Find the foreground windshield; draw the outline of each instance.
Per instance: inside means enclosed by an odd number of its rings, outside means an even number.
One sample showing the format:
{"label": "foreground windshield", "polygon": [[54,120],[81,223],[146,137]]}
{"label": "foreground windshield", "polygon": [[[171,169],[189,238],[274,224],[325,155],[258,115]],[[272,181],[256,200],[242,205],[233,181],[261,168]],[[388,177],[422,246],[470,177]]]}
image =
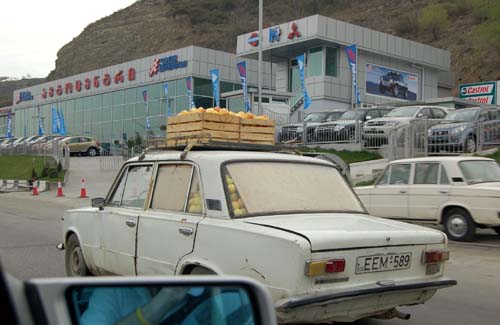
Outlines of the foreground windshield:
{"label": "foreground windshield", "polygon": [[462,110],[453,112],[447,115],[445,119],[447,121],[460,121],[467,122],[474,121],[477,111],[478,110],[470,110],[464,109]]}
{"label": "foreground windshield", "polygon": [[366,111],[358,110],[352,110],[344,113],[340,118],[340,120],[351,120],[360,119],[365,115]]}
{"label": "foreground windshield", "polygon": [[304,120],[306,122],[322,122],[326,121],[328,114],[329,113],[311,113],[306,116]]}
{"label": "foreground windshield", "polygon": [[474,161],[463,161],[458,164],[468,184],[472,184],[488,182],[500,182],[500,166],[494,161],[485,161],[478,160]]}
{"label": "foreground windshield", "polygon": [[363,208],[337,169],[329,166],[299,163],[275,162],[234,162],[227,165],[225,178],[230,207],[233,217],[244,217],[248,215],[259,215],[283,213],[328,212],[345,211],[364,212]]}
{"label": "foreground windshield", "polygon": [[419,108],[417,107],[401,107],[393,110],[386,115],[386,117],[412,117]]}

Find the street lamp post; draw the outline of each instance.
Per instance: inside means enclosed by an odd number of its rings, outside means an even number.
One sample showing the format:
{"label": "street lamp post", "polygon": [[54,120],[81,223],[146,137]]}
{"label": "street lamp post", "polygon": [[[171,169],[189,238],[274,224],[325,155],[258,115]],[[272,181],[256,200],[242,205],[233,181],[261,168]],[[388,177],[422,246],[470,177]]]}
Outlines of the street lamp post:
{"label": "street lamp post", "polygon": [[263,0],[259,0],[259,40],[258,63],[258,108],[257,112],[259,116],[263,114],[262,105],[262,46],[264,38],[263,35]]}

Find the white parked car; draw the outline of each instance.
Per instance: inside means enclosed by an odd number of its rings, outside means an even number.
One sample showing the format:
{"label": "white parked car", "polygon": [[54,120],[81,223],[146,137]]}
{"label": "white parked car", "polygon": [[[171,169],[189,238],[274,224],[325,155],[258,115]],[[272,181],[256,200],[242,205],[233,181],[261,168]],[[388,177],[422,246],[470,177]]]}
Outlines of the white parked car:
{"label": "white parked car", "polygon": [[371,186],[356,187],[355,190],[365,206],[372,215],[399,220],[422,223],[443,224],[445,231],[450,239],[461,241],[468,241],[473,239],[476,228],[486,228],[490,227],[500,234],[500,168],[496,161],[486,158],[457,156],[459,157],[433,157],[406,159],[393,161],[388,165],[376,184]]}
{"label": "white parked car", "polygon": [[395,309],[399,306],[425,303],[439,289],[455,285],[456,281],[444,277],[444,262],[449,259],[446,235],[440,231],[370,216],[334,164],[325,160],[291,154],[248,151],[196,150],[192,151],[163,151],[148,153],[125,163],[105,199],[92,199],[93,207],[67,211],[63,218],[63,240],[67,275],[74,276],[91,274],[148,275],[215,274],[246,276],[261,282],[270,290],[278,315],[278,321],[284,323],[307,322],[350,321],[375,315],[387,317],[408,317]]}

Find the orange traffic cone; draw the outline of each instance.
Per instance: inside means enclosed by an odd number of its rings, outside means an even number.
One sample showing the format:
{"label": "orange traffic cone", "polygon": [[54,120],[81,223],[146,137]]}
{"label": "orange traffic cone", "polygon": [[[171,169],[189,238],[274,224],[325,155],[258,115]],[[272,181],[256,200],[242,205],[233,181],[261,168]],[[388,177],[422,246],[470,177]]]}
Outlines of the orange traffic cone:
{"label": "orange traffic cone", "polygon": [[85,184],[85,180],[83,179],[82,178],[82,183],[81,187],[80,198],[88,198],[87,196]]}
{"label": "orange traffic cone", "polygon": [[62,189],[62,185],[60,181],[58,181],[58,184],[57,197],[61,197],[64,196]]}
{"label": "orange traffic cone", "polygon": [[39,195],[37,183],[33,178],[32,193],[32,195]]}

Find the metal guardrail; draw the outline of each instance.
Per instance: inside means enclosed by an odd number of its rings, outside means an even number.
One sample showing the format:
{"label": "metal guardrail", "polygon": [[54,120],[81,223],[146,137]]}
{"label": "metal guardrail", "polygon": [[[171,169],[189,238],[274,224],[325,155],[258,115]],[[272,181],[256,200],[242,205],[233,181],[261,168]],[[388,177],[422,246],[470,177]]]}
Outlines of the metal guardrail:
{"label": "metal guardrail", "polygon": [[67,155],[64,148],[54,141],[50,141],[42,144],[38,143],[29,144],[25,143],[20,143],[15,145],[11,143],[5,146],[0,146],[0,156],[26,155],[37,156],[49,156],[53,157],[56,162],[60,162],[65,170],[69,169],[69,152]]}

